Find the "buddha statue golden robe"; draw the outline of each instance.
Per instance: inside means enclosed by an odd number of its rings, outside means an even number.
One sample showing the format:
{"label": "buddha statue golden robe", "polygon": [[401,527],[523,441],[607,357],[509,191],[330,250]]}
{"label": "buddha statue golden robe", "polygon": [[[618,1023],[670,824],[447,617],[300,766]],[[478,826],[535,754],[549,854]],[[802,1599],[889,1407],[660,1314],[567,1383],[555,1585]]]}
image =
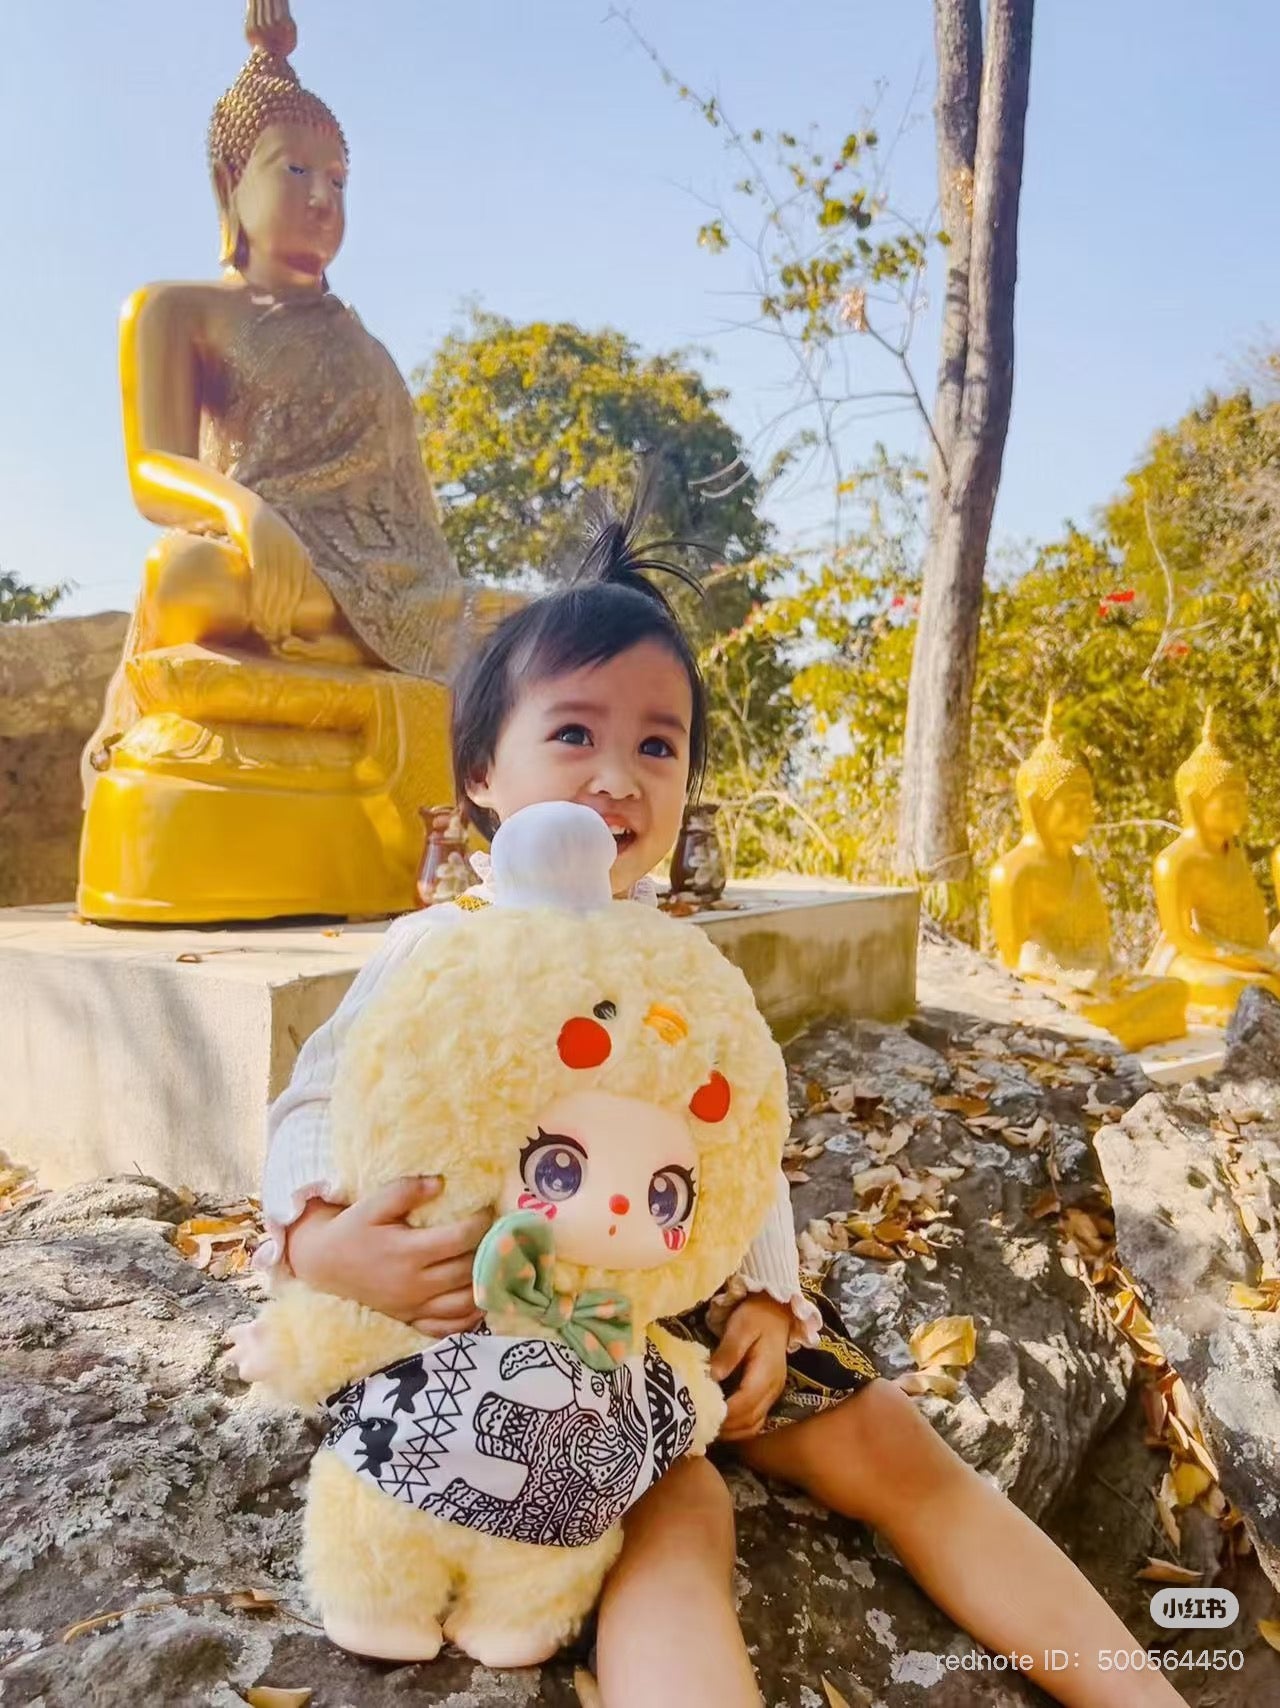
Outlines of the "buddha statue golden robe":
{"label": "buddha statue golden robe", "polygon": [[1188,988],[1178,979],[1127,974],[1113,961],[1110,918],[1094,866],[1082,849],[1093,826],[1095,807],[1092,779],[1083,764],[1068,753],[1053,732],[1050,707],[1041,741],[1017,770],[1016,789],[1023,827],[1022,839],[992,867],[989,882],[993,924],[1002,963],[1025,978],[1041,982],[1060,1003],[1110,1032],[1129,1050],[1184,1035]]}
{"label": "buddha statue golden robe", "polygon": [[1176,773],[1176,793],[1184,829],[1175,841],[1163,850],[1155,862],[1154,881],[1162,934],[1148,964],[1148,971],[1181,977],[1190,987],[1193,1014],[1211,1024],[1226,1024],[1243,989],[1259,983],[1280,997],[1280,955],[1269,943],[1266,904],[1239,839],[1248,821],[1247,778],[1218,740],[1211,711],[1206,714],[1201,742]]}
{"label": "buddha statue golden robe", "polygon": [[418,808],[453,798],[448,747],[449,681],[466,650],[514,601],[459,577],[419,452],[413,402],[390,356],[328,287],[326,272],[344,237],[347,146],[333,113],[300,85],[288,61],[297,39],[287,0],[248,0],[249,61],[213,111],[208,150],[221,223],[223,275],[218,281],[151,285],[136,292],[122,315],[121,368],[126,455],[134,500],[147,518],[168,529],[150,555],[124,656],[85,758],[86,806],[78,906],[88,919],[184,923],[308,914],[381,914],[411,908],[422,836]]}

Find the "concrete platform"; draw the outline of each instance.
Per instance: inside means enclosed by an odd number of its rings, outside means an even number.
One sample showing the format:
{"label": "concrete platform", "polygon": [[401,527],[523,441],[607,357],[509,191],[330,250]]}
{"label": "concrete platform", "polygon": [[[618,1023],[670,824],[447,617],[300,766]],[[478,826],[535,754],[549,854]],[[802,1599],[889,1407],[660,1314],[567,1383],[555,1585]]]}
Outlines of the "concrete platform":
{"label": "concrete platform", "polygon": [[[386,931],[386,922],[325,928],[315,925],[174,929],[92,926],[79,920],[69,905],[0,910],[0,1149],[35,1169],[50,1186],[131,1169],[232,1198],[259,1188],[266,1107],[287,1082],[302,1042],[329,1016]],[[789,1036],[819,1014],[841,1012],[896,1020],[914,1006],[918,897],[910,891],[781,885],[771,880],[730,889],[740,909],[696,915],[693,919],[750,978],[763,1011],[780,1036]]]}

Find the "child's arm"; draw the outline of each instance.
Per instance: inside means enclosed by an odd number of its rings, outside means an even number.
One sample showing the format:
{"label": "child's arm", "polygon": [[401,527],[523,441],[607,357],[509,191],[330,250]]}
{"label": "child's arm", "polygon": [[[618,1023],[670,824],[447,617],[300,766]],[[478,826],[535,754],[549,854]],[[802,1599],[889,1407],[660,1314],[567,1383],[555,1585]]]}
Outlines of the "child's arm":
{"label": "child's arm", "polygon": [[471,1286],[471,1258],[489,1220],[481,1214],[457,1224],[426,1229],[410,1228],[404,1219],[414,1207],[438,1193],[442,1183],[433,1179],[398,1180],[346,1209],[324,1199],[336,1191],[330,1141],[330,1098],[341,1052],[352,1025],[364,1007],[432,931],[455,924],[464,917],[456,908],[442,907],[395,922],[380,949],[361,972],[332,1017],[302,1047],[292,1082],[271,1109],[263,1201],[270,1239],[255,1263],[291,1270],[315,1290],[355,1301],[388,1316],[415,1324],[421,1333],[438,1337],[473,1326],[478,1317]]}
{"label": "child's arm", "polygon": [[270,1241],[258,1256],[259,1265],[273,1266],[285,1260],[284,1234],[313,1199],[334,1198],[339,1190],[330,1137],[330,1102],[339,1060],[350,1032],[364,1007],[409,959],[429,932],[440,928],[446,916],[461,917],[455,909],[440,908],[406,916],[392,924],[376,954],[362,968],[335,1011],[302,1045],[288,1086],[269,1109],[267,1124],[267,1150],[261,1201]]}
{"label": "child's arm", "polygon": [[767,1220],[722,1297],[716,1303],[720,1310],[712,1318],[722,1328],[726,1309],[753,1294],[764,1294],[791,1311],[790,1348],[815,1344],[821,1325],[821,1315],[816,1305],[804,1295],[800,1280],[799,1260],[791,1205],[790,1184],[779,1170],[775,1199]]}

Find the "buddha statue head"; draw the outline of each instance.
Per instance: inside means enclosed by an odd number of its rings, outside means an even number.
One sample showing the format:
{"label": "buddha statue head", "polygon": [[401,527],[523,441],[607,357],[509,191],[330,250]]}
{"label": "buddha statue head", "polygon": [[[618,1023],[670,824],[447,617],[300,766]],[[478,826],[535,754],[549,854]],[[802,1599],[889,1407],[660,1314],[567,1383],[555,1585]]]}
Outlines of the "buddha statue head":
{"label": "buddha statue head", "polygon": [[1176,773],[1175,788],[1184,826],[1197,829],[1211,844],[1225,844],[1242,834],[1248,818],[1248,789],[1245,774],[1221,744],[1216,731],[1212,707],[1206,711],[1200,743]]}
{"label": "buddha statue head", "polygon": [[345,228],[346,143],[337,119],[321,99],[303,88],[287,59],[298,38],[287,0],[248,0],[246,34],[252,50],[234,83],[216,102],[208,131],[208,155],[220,217],[222,266],[244,274],[251,264],[263,283],[324,284],[325,269],[339,250]]}
{"label": "buddha statue head", "polygon": [[1053,729],[1054,706],[1051,700],[1045,716],[1042,738],[1016,771],[1016,791],[1025,835],[1036,835],[1050,852],[1061,857],[1085,842],[1094,823],[1094,795],[1091,775],[1079,759],[1069,753]]}

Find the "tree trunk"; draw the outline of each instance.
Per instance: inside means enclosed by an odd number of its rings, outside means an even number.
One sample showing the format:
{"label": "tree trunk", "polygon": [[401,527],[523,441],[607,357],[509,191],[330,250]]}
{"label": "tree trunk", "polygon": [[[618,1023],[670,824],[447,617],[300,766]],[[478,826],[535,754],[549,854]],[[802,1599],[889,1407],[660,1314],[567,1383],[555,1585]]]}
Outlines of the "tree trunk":
{"label": "tree trunk", "polygon": [[935,110],[939,196],[943,227],[949,238],[943,320],[933,421],[935,450],[931,472],[931,516],[937,513],[936,494],[944,491],[960,418],[968,341],[970,264],[974,178],[982,70],[982,24],[980,0],[935,0],[935,44],[938,72],[938,86]]}
{"label": "tree trunk", "polygon": [[969,876],[967,825],[968,753],[985,562],[1012,400],[1017,235],[1034,0],[989,0],[985,52],[980,45],[979,0],[935,0],[935,34],[939,64],[937,116],[940,195],[950,240],[934,428],[936,443],[931,475],[929,540],[909,691],[899,838],[899,866],[905,873],[932,884],[963,884]]}

